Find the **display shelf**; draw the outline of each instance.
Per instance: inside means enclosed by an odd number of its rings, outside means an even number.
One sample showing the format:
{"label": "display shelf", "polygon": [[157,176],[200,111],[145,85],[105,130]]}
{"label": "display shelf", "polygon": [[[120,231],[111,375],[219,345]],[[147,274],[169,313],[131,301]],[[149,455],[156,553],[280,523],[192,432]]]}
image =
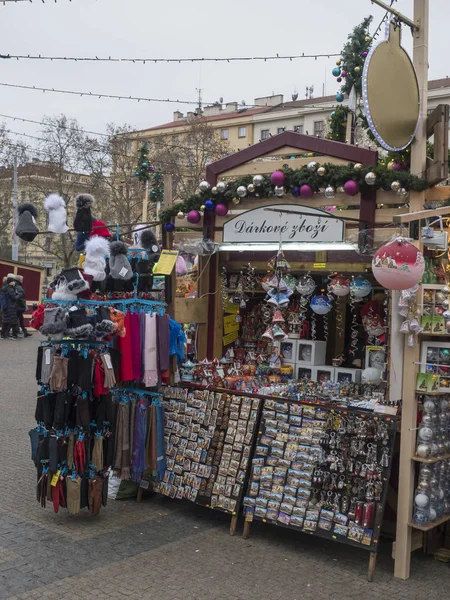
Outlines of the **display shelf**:
{"label": "display shelf", "polygon": [[446,515],[446,516],[434,522],[427,525],[421,526],[416,524],[412,522],[408,522],[408,525],[413,528],[416,529],[426,532],[450,520],[450,515]]}
{"label": "display shelf", "polygon": [[424,458],[413,455],[412,458],[413,461],[422,463],[431,464],[443,461],[444,460],[450,459],[450,453],[448,453],[443,455],[435,457]]}
{"label": "display shelf", "polygon": [[416,390],[415,393],[419,395],[434,396],[450,395],[450,389],[447,391],[437,391],[429,392]]}
{"label": "display shelf", "polygon": [[448,332],[444,333],[437,333],[423,332],[423,331],[419,333],[419,336],[424,337],[449,337],[450,335]]}

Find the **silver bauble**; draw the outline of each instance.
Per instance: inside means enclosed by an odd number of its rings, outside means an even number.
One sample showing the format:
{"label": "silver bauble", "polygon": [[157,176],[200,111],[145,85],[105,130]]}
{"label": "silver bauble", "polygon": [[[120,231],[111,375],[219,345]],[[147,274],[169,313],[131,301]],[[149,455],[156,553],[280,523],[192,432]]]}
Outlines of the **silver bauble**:
{"label": "silver bauble", "polygon": [[264,178],[262,175],[255,175],[253,178],[253,184],[257,187],[261,186],[263,184]]}
{"label": "silver bauble", "polygon": [[245,186],[242,185],[238,187],[236,191],[237,195],[241,198],[244,198],[247,194],[247,190]]}
{"label": "silver bauble", "polygon": [[324,176],[326,173],[326,169],[322,166],[317,169],[317,172],[319,176]]}
{"label": "silver bauble", "polygon": [[200,210],[200,211],[204,212],[202,211],[205,211],[205,205],[201,205]]}
{"label": "silver bauble", "polygon": [[419,443],[416,450],[417,455],[421,457],[422,458],[428,457],[431,453],[431,449],[430,444],[426,443]]}
{"label": "silver bauble", "polygon": [[424,426],[426,427],[420,427],[418,433],[418,437],[422,440],[428,442],[432,439],[434,434],[433,430],[429,427]]}
{"label": "silver bauble", "polygon": [[185,217],[185,216],[184,212],[180,211],[177,214],[177,218],[182,219],[186,218]]}
{"label": "silver bauble", "polygon": [[279,186],[276,186],[274,190],[275,195],[278,197],[282,197],[284,194],[284,188]]}
{"label": "silver bauble", "polygon": [[338,186],[337,191],[337,193],[345,193],[344,187],[342,186]]}
{"label": "silver bauble", "polygon": [[446,294],[450,293],[450,288],[446,285],[442,288],[442,292]]}
{"label": "silver bauble", "polygon": [[211,187],[209,183],[205,180],[202,180],[199,185],[199,189],[203,192],[207,192],[210,188]]}
{"label": "silver bauble", "polygon": [[238,205],[240,203],[240,199],[235,197],[232,199],[232,203],[236,205]]}
{"label": "silver bauble", "polygon": [[361,163],[356,163],[354,166],[354,170],[361,170],[363,166]]}
{"label": "silver bauble", "polygon": [[314,172],[316,171],[318,167],[318,163],[314,161],[312,161],[308,163],[307,167],[310,171]]}
{"label": "silver bauble", "polygon": [[224,193],[226,189],[227,185],[225,181],[219,181],[216,186],[219,193]]}
{"label": "silver bauble", "polygon": [[368,183],[366,184],[371,186],[375,185],[376,181],[376,176],[374,172],[368,172],[365,176],[365,182]]}
{"label": "silver bauble", "polygon": [[335,197],[335,191],[333,187],[332,186],[328,186],[325,190],[324,195],[325,193],[325,197],[330,199]]}
{"label": "silver bauble", "polygon": [[249,193],[253,193],[255,192],[255,188],[254,184],[248,184],[247,186],[247,190]]}
{"label": "silver bauble", "polygon": [[448,294],[444,294],[441,290],[437,290],[435,296],[435,303],[438,304],[442,304],[443,301],[448,298]]}
{"label": "silver bauble", "polygon": [[218,194],[218,190],[216,186],[215,186],[211,188],[211,192],[213,195],[217,195]]}
{"label": "silver bauble", "polygon": [[398,181],[393,181],[391,184],[391,190],[395,192],[398,192],[401,187],[401,183]]}
{"label": "silver bauble", "polygon": [[406,198],[408,196],[408,192],[405,188],[401,188],[397,191],[397,195],[402,198]]}
{"label": "silver bauble", "polygon": [[445,320],[450,320],[450,312],[449,310],[445,310],[442,315]]}
{"label": "silver bauble", "polygon": [[448,309],[449,307],[449,301],[448,299],[444,299],[442,302],[442,306],[444,309]]}

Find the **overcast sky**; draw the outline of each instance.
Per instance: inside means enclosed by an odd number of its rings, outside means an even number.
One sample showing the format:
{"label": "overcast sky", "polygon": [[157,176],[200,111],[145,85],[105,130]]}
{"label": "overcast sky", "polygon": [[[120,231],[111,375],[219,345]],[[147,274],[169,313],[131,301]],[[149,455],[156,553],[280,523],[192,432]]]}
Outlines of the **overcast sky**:
{"label": "overcast sky", "polygon": [[[339,53],[351,29],[370,13],[374,16],[373,32],[385,12],[368,0],[292,0],[234,0],[199,2],[180,0],[153,1],[149,0],[71,0],[45,1],[36,0],[31,4],[24,2],[0,5],[0,54],[34,54],[66,56],[166,57],[191,57],[320,53]],[[295,88],[303,98],[306,86],[314,85],[314,96],[321,96],[324,83],[326,95],[336,93],[338,85],[331,74],[336,58],[261,63],[145,64],[86,63],[0,60],[0,82],[133,96],[197,100],[196,88],[201,88],[205,104],[223,96],[225,102],[245,100],[250,105],[255,97],[281,92],[288,101]],[[37,120],[43,116],[63,113],[76,118],[86,128],[102,132],[108,122],[142,128],[170,121],[174,110],[193,110],[184,104],[178,105],[80,97],[0,87],[0,113]],[[429,79],[450,76],[449,53],[450,0],[431,0]],[[39,132],[38,126],[5,120],[10,130],[32,134]],[[398,0],[394,6],[412,17],[413,0]],[[405,29],[403,42],[408,51],[412,49],[411,34]]]}

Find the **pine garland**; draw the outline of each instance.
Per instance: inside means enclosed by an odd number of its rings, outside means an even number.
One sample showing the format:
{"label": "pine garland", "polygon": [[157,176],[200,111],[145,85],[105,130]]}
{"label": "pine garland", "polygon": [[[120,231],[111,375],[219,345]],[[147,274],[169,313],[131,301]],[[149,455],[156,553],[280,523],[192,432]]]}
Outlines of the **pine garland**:
{"label": "pine garland", "polygon": [[331,114],[328,123],[329,130],[327,135],[327,139],[328,139],[345,143],[346,141],[346,129],[348,114],[350,112],[348,107],[344,106],[338,106]]}
{"label": "pine garland", "polygon": [[341,92],[349,94],[354,84],[358,96],[362,94],[362,77],[365,59],[364,53],[368,52],[372,41],[372,39],[368,32],[369,27],[374,17],[370,16],[364,19],[362,23],[354,28],[352,32],[348,37],[348,41],[344,46],[342,51],[341,68],[346,74],[343,85],[341,87]]}
{"label": "pine garland", "polygon": [[[315,194],[331,185],[335,190],[350,180],[358,181],[361,191],[370,187],[378,189],[389,190],[392,182],[397,181],[408,191],[423,191],[429,187],[426,180],[412,175],[405,171],[392,171],[382,164],[375,167],[354,168],[354,162],[345,166],[328,163],[322,165],[327,172],[322,176],[304,166],[299,169],[294,170],[285,165],[282,170],[285,175],[284,189],[286,194],[291,194],[294,187],[299,188],[303,185],[309,185]],[[237,195],[237,187],[253,184],[253,176],[249,175],[233,181],[228,181],[226,191],[212,196],[210,191],[202,192],[192,195],[180,203],[176,204],[160,213],[160,218],[163,224],[169,223],[179,212],[186,214],[192,210],[200,210],[207,200],[212,200],[214,204],[229,204]],[[261,186],[255,187],[254,192],[247,191],[247,196],[241,200],[244,205],[247,198],[267,198],[274,197],[274,187],[271,183],[269,175],[265,175]],[[377,175],[376,186],[368,186],[365,182],[365,175],[369,172],[373,172]],[[298,197],[298,203],[302,204],[302,199]],[[324,198],[324,204],[331,203]],[[400,198],[399,203],[403,202]]]}

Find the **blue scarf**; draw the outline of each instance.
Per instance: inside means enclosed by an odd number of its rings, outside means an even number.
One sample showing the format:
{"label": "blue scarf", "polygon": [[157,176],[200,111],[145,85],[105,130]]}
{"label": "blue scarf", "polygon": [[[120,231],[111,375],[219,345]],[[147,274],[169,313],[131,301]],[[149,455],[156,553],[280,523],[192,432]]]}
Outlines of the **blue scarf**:
{"label": "blue scarf", "polygon": [[131,462],[132,471],[131,472],[131,478],[135,481],[140,481],[143,473],[147,468],[146,453],[146,443],[148,420],[148,410],[145,400],[141,399],[136,406],[133,450]]}

